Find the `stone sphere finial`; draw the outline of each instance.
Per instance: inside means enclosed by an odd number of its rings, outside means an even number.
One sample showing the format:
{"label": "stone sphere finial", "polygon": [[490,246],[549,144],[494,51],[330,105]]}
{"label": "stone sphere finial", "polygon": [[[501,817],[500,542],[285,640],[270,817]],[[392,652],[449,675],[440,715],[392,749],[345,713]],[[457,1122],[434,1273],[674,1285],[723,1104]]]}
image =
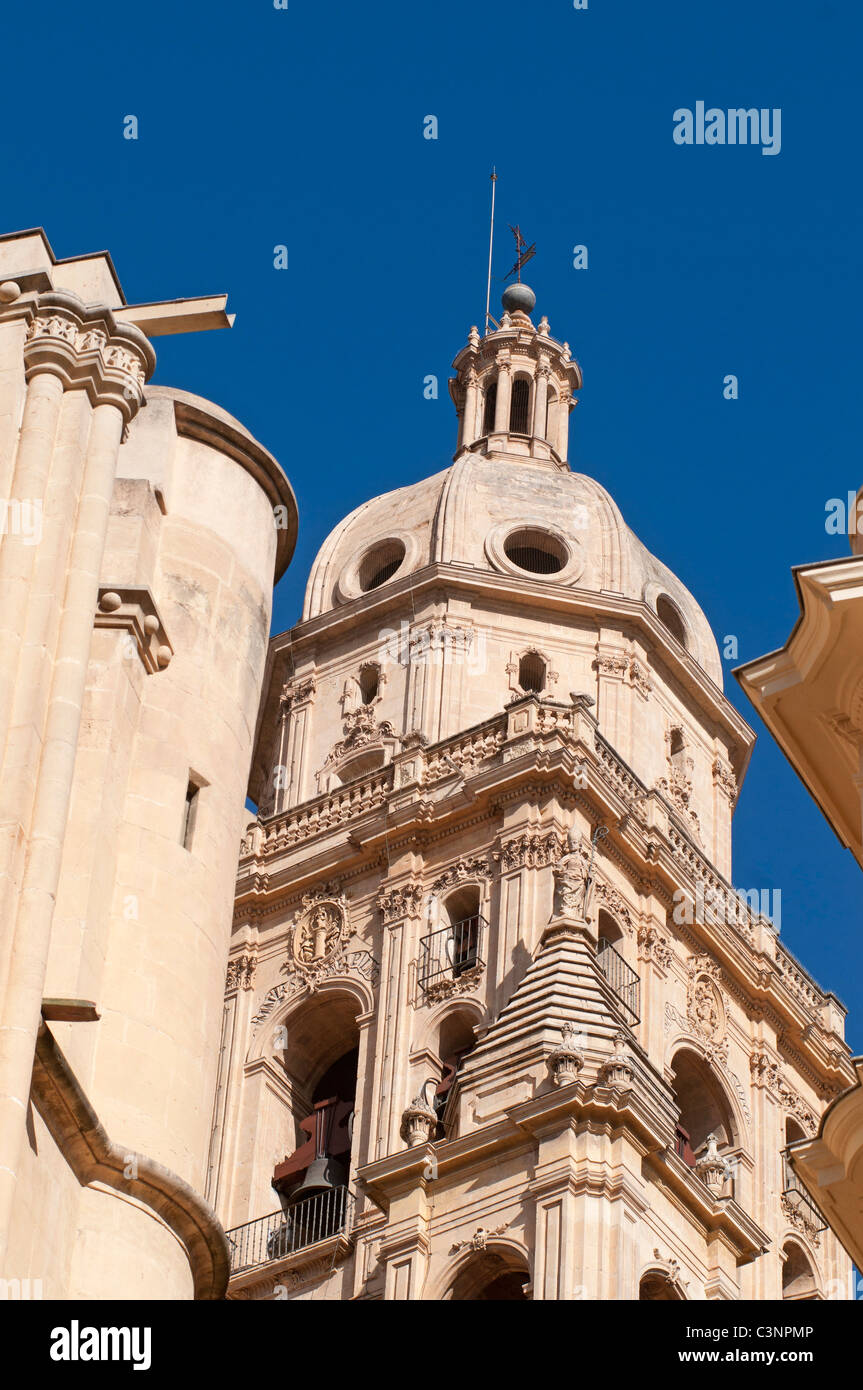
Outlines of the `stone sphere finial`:
{"label": "stone sphere finial", "polygon": [[505,310],[510,313],[520,311],[529,315],[535,306],[536,302],[536,296],[530,287],[522,282],[507,286],[502,295],[502,303]]}

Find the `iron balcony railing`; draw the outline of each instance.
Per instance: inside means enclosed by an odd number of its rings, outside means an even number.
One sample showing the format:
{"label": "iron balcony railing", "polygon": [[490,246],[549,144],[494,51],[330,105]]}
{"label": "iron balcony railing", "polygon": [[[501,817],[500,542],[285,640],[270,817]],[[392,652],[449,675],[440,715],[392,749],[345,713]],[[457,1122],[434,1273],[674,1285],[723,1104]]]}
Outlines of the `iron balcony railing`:
{"label": "iron balcony railing", "polygon": [[783,1154],[783,1188],[782,1195],[787,1201],[819,1233],[827,1230],[827,1225],[821,1213],[792,1167],[786,1155]]}
{"label": "iron balcony railing", "polygon": [[597,963],[607,982],[626,1014],[628,1023],[635,1024],[640,1021],[640,978],[605,937],[599,939],[597,954]]}
{"label": "iron balcony railing", "polygon": [[228,1231],[232,1275],[253,1267],[281,1259],[350,1229],[353,1200],[347,1187],[339,1187],[318,1193],[302,1200],[285,1210],[280,1210]]}
{"label": "iron balcony railing", "polygon": [[419,985],[426,991],[445,980],[458,978],[467,971],[483,967],[484,962],[482,958],[483,936],[488,924],[480,914],[476,914],[428,935],[420,941],[419,972]]}

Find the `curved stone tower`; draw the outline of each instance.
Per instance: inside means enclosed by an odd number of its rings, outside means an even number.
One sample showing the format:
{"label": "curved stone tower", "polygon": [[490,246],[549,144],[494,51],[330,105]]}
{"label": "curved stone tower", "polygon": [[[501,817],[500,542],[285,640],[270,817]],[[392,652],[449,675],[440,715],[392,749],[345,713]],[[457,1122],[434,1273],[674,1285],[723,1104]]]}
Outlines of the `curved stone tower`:
{"label": "curved stone tower", "polygon": [[148,335],[229,326],[222,299],[126,306],[107,254],[56,262],[42,233],[0,239],[0,412],[6,494],[29,506],[42,532],[37,545],[22,525],[7,527],[0,553],[2,673],[0,677],[0,802],[4,882],[0,963],[0,1231],[6,1244],[0,1271],[7,1279],[39,1279],[44,1298],[221,1298],[228,1270],[226,1238],[205,1199],[236,853],[269,632],[272,588],[292,557],[298,517],[291,487],[272,456],[229,414],[195,395],[145,384],[156,362]]}

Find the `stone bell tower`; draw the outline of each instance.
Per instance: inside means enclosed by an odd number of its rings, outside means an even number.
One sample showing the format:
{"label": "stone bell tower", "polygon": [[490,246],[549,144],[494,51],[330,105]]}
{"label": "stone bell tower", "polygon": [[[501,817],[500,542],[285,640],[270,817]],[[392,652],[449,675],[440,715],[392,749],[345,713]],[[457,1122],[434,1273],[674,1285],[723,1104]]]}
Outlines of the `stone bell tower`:
{"label": "stone bell tower", "polygon": [[502,322],[483,337],[472,328],[449,387],[460,419],[455,460],[444,472],[366,503],[335,527],[313,563],[301,622],[272,640],[250,784],[260,811],[242,839],[209,1191],[232,1244],[230,1297],[428,1300],[810,1298],[841,1290],[850,1264],[788,1171],[783,1149],[817,1127],[819,1114],[851,1077],[840,1006],[790,955],[757,901],[731,887],[731,816],[754,736],[722,691],[722,664],[706,617],[683,583],[637,540],[606,490],[569,465],[568,418],[582,375],[567,346],[531,320],[534,293],[522,284],[506,290]]}
{"label": "stone bell tower", "polygon": [[449,381],[450,392],[459,417],[458,447],[487,453],[504,451],[535,459],[547,459],[564,468],[568,457],[568,415],[575,404],[574,393],[582,387],[581,372],[567,345],[551,339],[548,319],[544,316],[536,329],[528,317],[535,304],[535,294],[525,283],[510,285],[503,293],[503,315],[498,330],[481,338],[473,327],[467,344],[453,362],[458,375]]}

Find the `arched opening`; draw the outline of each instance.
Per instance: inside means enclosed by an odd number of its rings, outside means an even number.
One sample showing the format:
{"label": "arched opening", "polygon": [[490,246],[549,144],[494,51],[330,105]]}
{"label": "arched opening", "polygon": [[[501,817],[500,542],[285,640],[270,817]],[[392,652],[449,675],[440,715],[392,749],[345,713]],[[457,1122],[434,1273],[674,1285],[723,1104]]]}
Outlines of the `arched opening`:
{"label": "arched opening", "polygon": [[275,1168],[272,1183],[287,1216],[270,1234],[270,1259],[334,1234],[342,1225],[346,1215],[359,1052],[358,1001],[350,995],[322,990],[287,1018],[282,1030],[281,1058],[290,1091],[290,1107],[287,1118],[286,1156]]}
{"label": "arched opening", "polygon": [[545,688],[547,676],[546,662],[537,652],[533,651],[524,654],[519,660],[518,681],[519,685],[524,692],[541,693]]}
{"label": "arched opening", "polygon": [[497,396],[497,384],[495,380],[487,389],[485,393],[483,424],[483,434],[488,435],[494,431]]}
{"label": "arched opening", "polygon": [[672,758],[685,752],[685,741],[683,731],[680,727],[676,726],[670,730],[669,745],[670,754]]}
{"label": "arched opening", "polygon": [[675,1055],[672,1064],[674,1093],[680,1112],[676,1136],[676,1153],[693,1169],[697,1159],[706,1149],[711,1135],[716,1138],[718,1153],[723,1154],[734,1146],[736,1138],[731,1108],[721,1085],[707,1063],[693,1051],[684,1048]]}
{"label": "arched opening", "polygon": [[542,429],[543,436],[550,442],[554,444],[553,432],[557,418],[557,412],[558,398],[555,390],[550,386],[547,396],[545,418]]}
{"label": "arched opening", "polygon": [[676,605],[665,595],[660,595],[656,603],[657,615],[668,630],[682,646],[686,648],[686,628],[682,617]]}
{"label": "arched opening", "polygon": [[480,929],[480,888],[469,884],[447,895],[442,904],[444,916],[449,932],[444,944],[454,978],[477,966]]}
{"label": "arched opening", "polygon": [[367,663],[360,669],[359,683],[362,703],[367,706],[378,696],[380,684],[380,666],[376,663]]}
{"label": "arched opening", "polygon": [[639,1287],[639,1300],[648,1301],[683,1301],[683,1296],[678,1287],[668,1275],[659,1270],[653,1270],[647,1272],[641,1279]]}
{"label": "arched opening", "polygon": [[510,417],[510,433],[525,434],[530,433],[529,419],[531,387],[530,378],[520,375],[513,380],[512,387]]}
{"label": "arched opening", "polygon": [[441,1079],[435,1093],[434,1105],[439,1121],[437,1138],[455,1138],[451,1119],[446,1112],[453,1084],[464,1059],[476,1045],[473,1016],[468,1010],[456,1009],[444,1017],[440,1024],[437,1042],[437,1053],[441,1060]]}
{"label": "arched opening", "polygon": [[623,932],[615,920],[607,910],[601,909],[598,915],[598,934],[600,939],[605,941],[619,951],[624,939]]}
{"label": "arched opening", "polygon": [[462,1268],[445,1298],[454,1301],[529,1301],[528,1288],[530,1277],[526,1264],[509,1252],[501,1253],[495,1250],[486,1250],[478,1253]]}
{"label": "arched opening", "polygon": [[782,1299],[790,1301],[812,1301],[818,1298],[818,1286],[811,1264],[804,1250],[795,1241],[787,1241],[783,1248]]}

